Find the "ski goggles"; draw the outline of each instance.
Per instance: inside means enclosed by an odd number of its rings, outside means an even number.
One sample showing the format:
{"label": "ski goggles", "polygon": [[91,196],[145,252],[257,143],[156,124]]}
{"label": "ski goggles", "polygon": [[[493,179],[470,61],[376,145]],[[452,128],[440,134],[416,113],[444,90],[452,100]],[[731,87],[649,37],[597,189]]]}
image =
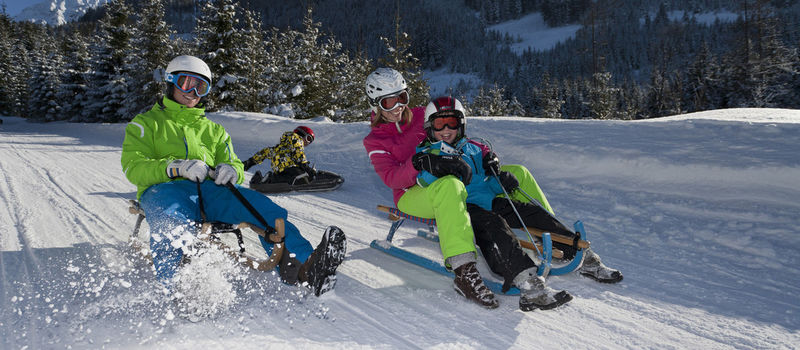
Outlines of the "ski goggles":
{"label": "ski goggles", "polygon": [[452,115],[443,116],[437,117],[432,120],[431,126],[434,131],[440,131],[447,127],[454,130],[458,129],[460,122],[460,118],[456,116]]}
{"label": "ski goggles", "polygon": [[378,101],[378,105],[382,110],[386,111],[390,111],[400,106],[404,106],[408,104],[409,100],[409,96],[406,90],[403,90],[397,93],[380,97]]}
{"label": "ski goggles", "polygon": [[172,83],[181,91],[185,93],[188,93],[194,90],[198,97],[202,97],[206,95],[210,92],[210,82],[205,78],[198,75],[186,73],[179,73],[177,74],[167,74],[165,81]]}
{"label": "ski goggles", "polygon": [[311,144],[314,140],[314,135],[311,134],[301,130],[299,130],[295,133],[298,133],[298,137],[299,135],[307,144]]}

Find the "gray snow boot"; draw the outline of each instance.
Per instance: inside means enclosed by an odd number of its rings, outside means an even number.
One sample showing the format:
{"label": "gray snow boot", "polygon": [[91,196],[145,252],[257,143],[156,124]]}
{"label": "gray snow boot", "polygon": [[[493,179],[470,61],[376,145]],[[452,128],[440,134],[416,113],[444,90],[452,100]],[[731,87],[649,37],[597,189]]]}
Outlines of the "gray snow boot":
{"label": "gray snow boot", "polygon": [[460,266],[455,269],[454,289],[461,295],[474,302],[486,308],[491,309],[497,308],[499,304],[495,298],[494,294],[484,283],[476,267],[476,262],[470,262]]}
{"label": "gray snow boot", "polygon": [[519,306],[521,311],[531,311],[536,309],[549,310],[564,304],[572,300],[572,295],[563,290],[558,292],[546,286],[544,277],[536,275],[535,268],[521,272],[514,280],[514,284],[520,291],[520,295]]}
{"label": "gray snow boot", "polygon": [[616,283],[623,280],[623,276],[618,270],[610,268],[603,264],[599,256],[590,249],[585,250],[586,255],[582,265],[578,270],[581,275],[588,277],[602,283]]}

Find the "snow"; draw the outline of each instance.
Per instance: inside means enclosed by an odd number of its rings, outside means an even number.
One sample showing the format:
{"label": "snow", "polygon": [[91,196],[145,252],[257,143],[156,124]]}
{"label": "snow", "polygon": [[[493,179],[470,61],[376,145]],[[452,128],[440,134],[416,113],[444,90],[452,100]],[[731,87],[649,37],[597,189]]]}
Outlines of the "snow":
{"label": "snow", "polygon": [[573,37],[582,26],[578,24],[567,25],[558,27],[548,27],[539,11],[524,16],[518,19],[504,22],[494,25],[488,27],[487,30],[494,31],[504,34],[508,34],[521,41],[511,44],[511,49],[516,53],[520,54],[529,49],[533,51],[546,51],[551,49],[557,45],[557,44]]}
{"label": "snow", "polygon": [[[531,348],[597,349],[793,349],[800,341],[800,238],[797,234],[800,223],[800,160],[797,137],[800,132],[800,111],[775,109],[728,109],[642,121],[550,120],[505,117],[469,118],[469,135],[491,140],[502,162],[528,165],[563,222],[584,221],[592,244],[608,265],[621,269],[626,279],[618,285],[603,285],[573,274],[548,278],[551,287],[570,291],[576,299],[557,310],[519,312],[516,297],[499,296],[500,308],[488,311],[466,302],[452,290],[451,280],[369,248],[371,240],[384,239],[390,224],[374,205],[391,203],[391,194],[373,171],[360,141],[370,128],[366,123],[338,124],[323,118],[301,122],[315,129],[316,141],[306,149],[317,168],[343,174],[347,181],[335,192],[273,195],[272,199],[289,210],[289,218],[315,246],[327,224],[340,226],[348,236],[348,252],[335,290],[317,298],[299,288],[282,285],[275,274],[237,269],[221,260],[194,268],[210,277],[192,280],[210,315],[191,323],[163,295],[147,262],[124,251],[136,217],[127,212],[127,200],[135,197],[135,188],[123,176],[119,160],[124,124],[33,123],[7,116],[0,125],[0,349],[72,348],[143,348],[182,349],[211,348],[434,348],[438,349]],[[248,157],[298,125],[299,121],[265,114],[228,112],[208,115],[228,128],[240,157]],[[395,237],[396,244],[436,259],[439,247],[414,236],[420,226],[408,222]]]}
{"label": "snow", "polygon": [[56,26],[65,24],[68,22],[77,20],[82,16],[90,9],[100,6],[108,2],[108,0],[41,0],[37,1],[25,0],[4,0],[8,6],[8,14],[18,21],[30,21],[38,23],[44,23]]}

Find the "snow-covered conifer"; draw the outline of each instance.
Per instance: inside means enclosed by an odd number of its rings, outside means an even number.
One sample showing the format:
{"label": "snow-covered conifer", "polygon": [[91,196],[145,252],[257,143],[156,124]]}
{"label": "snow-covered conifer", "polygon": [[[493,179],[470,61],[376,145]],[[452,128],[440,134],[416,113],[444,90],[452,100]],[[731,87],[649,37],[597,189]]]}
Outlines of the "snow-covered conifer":
{"label": "snow-covered conifer", "polygon": [[131,63],[131,71],[134,78],[131,91],[134,93],[137,112],[151,108],[155,102],[156,97],[163,94],[165,87],[163,80],[163,70],[169,61],[175,56],[172,38],[175,33],[164,20],[165,12],[164,0],[145,0],[140,3],[141,9],[137,11],[139,19],[138,23],[141,30],[135,32],[136,36],[132,38],[133,46],[138,52],[139,59]]}
{"label": "snow-covered conifer", "polygon": [[30,71],[31,76],[28,82],[29,96],[27,109],[30,119],[47,122],[65,119],[62,113],[62,102],[59,98],[58,93],[62,85],[61,80],[63,61],[61,54],[56,48],[56,44],[52,36],[45,33],[45,29],[42,25],[39,35],[36,35],[38,44],[31,53],[32,57]]}
{"label": "snow-covered conifer", "polygon": [[89,54],[88,44],[78,30],[72,30],[61,38],[61,52],[64,58],[64,67],[62,71],[61,82],[61,86],[58,93],[60,102],[62,100],[62,113],[65,119],[75,121],[81,120],[81,114],[87,99],[87,93],[89,89],[88,83],[88,79],[92,71]]}
{"label": "snow-covered conifer", "polygon": [[131,91],[133,78],[130,69],[130,63],[137,59],[132,49],[131,39],[134,35],[135,27],[130,24],[131,11],[124,0],[114,0],[106,4],[106,13],[99,23],[99,27],[95,35],[92,49],[93,53],[95,70],[90,79],[90,90],[83,116],[83,121],[108,122],[117,122],[130,119],[137,113],[136,108]]}

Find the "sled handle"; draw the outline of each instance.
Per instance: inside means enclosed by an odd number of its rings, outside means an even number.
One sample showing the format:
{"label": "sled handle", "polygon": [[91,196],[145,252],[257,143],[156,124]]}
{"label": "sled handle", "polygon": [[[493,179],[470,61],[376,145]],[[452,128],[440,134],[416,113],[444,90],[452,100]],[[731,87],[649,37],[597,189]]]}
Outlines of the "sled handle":
{"label": "sled handle", "polygon": [[[590,248],[590,242],[580,239],[576,241],[574,238],[566,236],[551,233],[551,239],[552,241],[564,244],[575,247],[579,249],[585,249]],[[538,237],[541,237],[544,231],[533,227],[528,227],[529,231]]]}
{"label": "sled handle", "polygon": [[250,223],[244,222],[236,226],[240,229],[249,228],[264,238],[269,242],[273,242],[273,247],[271,255],[266,260],[262,260],[238,254],[234,254],[234,258],[244,258],[243,263],[257,270],[266,272],[274,269],[278,264],[285,251],[284,236],[285,238],[285,221],[281,218],[276,218],[274,228],[274,233],[269,234],[263,229]]}

